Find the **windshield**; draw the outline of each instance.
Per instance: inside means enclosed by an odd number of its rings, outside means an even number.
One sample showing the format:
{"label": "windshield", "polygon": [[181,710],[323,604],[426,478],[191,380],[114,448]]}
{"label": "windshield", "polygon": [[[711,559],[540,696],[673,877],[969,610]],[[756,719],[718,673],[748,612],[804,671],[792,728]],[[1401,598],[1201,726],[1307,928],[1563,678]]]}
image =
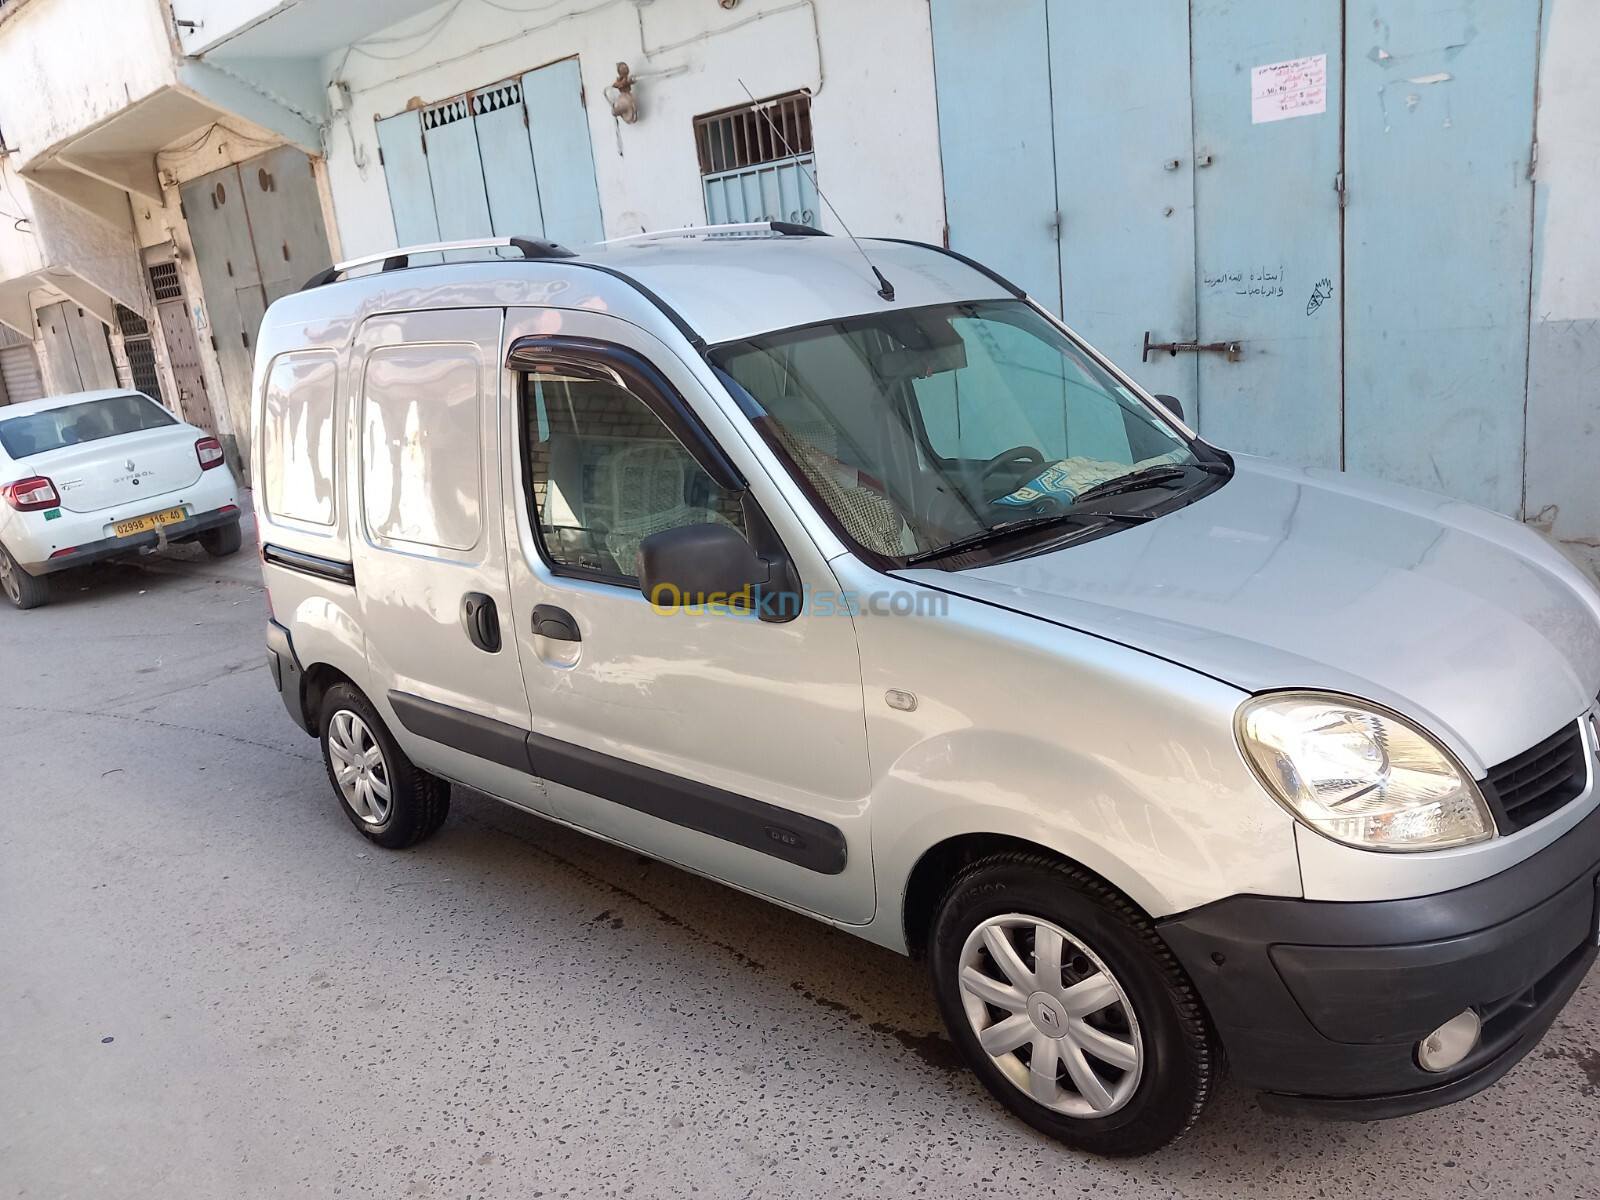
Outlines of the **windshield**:
{"label": "windshield", "polygon": [[19,459],[72,445],[175,424],[175,418],[153,401],[139,393],[92,400],[0,420],[0,444],[12,459]]}
{"label": "windshield", "polygon": [[1124,490],[1111,482],[1141,471],[1140,478],[1125,480],[1129,492],[1147,485],[1163,499],[1210,479],[1188,442],[1062,332],[1025,303],[996,301],[958,304],[854,318],[722,345],[712,358],[745,392],[750,416],[857,545],[886,558],[906,560],[985,538],[1009,527],[1063,524],[1104,511],[1106,493]]}

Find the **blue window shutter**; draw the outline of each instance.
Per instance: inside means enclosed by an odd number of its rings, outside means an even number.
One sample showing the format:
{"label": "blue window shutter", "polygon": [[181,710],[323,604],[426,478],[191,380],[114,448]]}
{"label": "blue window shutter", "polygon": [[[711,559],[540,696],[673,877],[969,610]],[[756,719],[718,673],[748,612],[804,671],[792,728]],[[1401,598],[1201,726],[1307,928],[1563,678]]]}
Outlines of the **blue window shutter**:
{"label": "blue window shutter", "polygon": [[604,239],[603,226],[592,150],[578,61],[570,58],[526,74],[521,79],[528,117],[528,133],[537,179],[545,236],[571,246],[590,244]]}
{"label": "blue window shutter", "polygon": [[527,130],[527,115],[520,81],[515,80],[473,93],[475,129],[493,235],[543,237],[545,228],[537,177]]}
{"label": "blue window shutter", "polygon": [[415,245],[439,240],[439,231],[426,156],[423,147],[418,112],[409,111],[377,122],[377,131],[398,245]]}

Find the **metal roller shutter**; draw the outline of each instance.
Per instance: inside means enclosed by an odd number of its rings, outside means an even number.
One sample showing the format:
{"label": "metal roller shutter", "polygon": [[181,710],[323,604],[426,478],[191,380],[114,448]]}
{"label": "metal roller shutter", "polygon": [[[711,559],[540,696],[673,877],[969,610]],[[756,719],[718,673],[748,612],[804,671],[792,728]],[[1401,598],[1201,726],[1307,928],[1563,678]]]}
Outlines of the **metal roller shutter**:
{"label": "metal roller shutter", "polygon": [[0,403],[20,403],[42,398],[45,393],[35,353],[31,344],[0,348]]}

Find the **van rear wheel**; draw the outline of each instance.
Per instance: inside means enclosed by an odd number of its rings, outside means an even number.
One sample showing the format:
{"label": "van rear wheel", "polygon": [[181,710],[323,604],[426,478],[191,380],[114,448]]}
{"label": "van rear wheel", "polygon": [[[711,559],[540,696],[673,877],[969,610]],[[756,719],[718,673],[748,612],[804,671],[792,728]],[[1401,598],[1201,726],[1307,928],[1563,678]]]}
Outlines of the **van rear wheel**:
{"label": "van rear wheel", "polygon": [[1077,1150],[1108,1156],[1132,1156],[1152,1152],[1180,1137],[1199,1118],[1217,1082],[1222,1060],[1192,985],[1149,921],[1129,901],[1092,875],[1042,855],[1011,853],[984,858],[961,873],[947,890],[935,916],[928,954],[936,998],[953,1040],[974,1072],[999,1101],[1029,1124]]}
{"label": "van rear wheel", "polygon": [[328,689],[322,706],[320,739],[329,779],[347,817],[364,836],[380,846],[398,849],[418,843],[437,832],[449,812],[449,784],[417,768],[398,746],[365,696],[351,684],[340,683]]}

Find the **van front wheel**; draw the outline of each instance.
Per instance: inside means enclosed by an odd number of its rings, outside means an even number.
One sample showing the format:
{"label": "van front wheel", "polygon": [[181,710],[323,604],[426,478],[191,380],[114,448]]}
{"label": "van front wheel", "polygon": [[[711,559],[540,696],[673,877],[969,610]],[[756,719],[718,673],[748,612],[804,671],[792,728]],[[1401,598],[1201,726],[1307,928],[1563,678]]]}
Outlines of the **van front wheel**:
{"label": "van front wheel", "polygon": [[1149,921],[1130,902],[1094,876],[1042,855],[1002,854],[983,859],[964,870],[949,887],[936,914],[928,951],[935,994],[949,1032],[969,1065],[996,1098],[1029,1124],[1075,1149],[1112,1157],[1151,1153],[1182,1135],[1200,1117],[1217,1081],[1221,1059],[1192,985]]}
{"label": "van front wheel", "polygon": [[341,683],[327,689],[321,715],[321,744],[328,775],[345,814],[363,835],[380,846],[397,849],[415,844],[435,834],[449,813],[449,784],[417,768],[398,746],[365,696],[352,685]]}

